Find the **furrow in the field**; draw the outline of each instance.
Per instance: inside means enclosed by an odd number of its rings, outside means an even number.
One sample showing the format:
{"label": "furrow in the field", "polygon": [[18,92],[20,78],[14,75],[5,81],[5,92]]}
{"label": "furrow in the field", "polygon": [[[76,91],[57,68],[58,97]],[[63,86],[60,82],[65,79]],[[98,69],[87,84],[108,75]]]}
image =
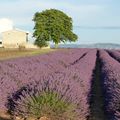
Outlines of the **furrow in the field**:
{"label": "furrow in the field", "polygon": [[87,53],[89,56],[89,52],[94,51],[94,49],[89,49],[89,51],[86,51],[82,54],[81,55],[79,58],[74,61],[75,62],[69,63],[71,64],[66,67],[69,67],[75,65],[75,67],[77,63],[81,63],[79,62],[83,60],[81,59],[85,59],[83,58],[87,56]]}
{"label": "furrow in the field", "polygon": [[99,56],[99,51],[97,51],[97,55],[96,66],[93,72],[93,77],[91,86],[90,97],[89,101],[90,105],[90,115],[88,119],[89,120],[107,120],[107,118],[104,111],[104,100],[102,88],[102,80],[100,76],[101,72],[101,68]]}
{"label": "furrow in the field", "polygon": [[115,59],[120,63],[120,52],[113,50],[106,50],[111,57]]}
{"label": "furrow in the field", "polygon": [[72,64],[73,65],[83,57],[85,56],[85,54],[91,49],[85,49],[81,48],[83,49],[73,49],[73,51],[69,52],[70,53],[65,56],[67,57],[62,58],[62,56],[58,56],[60,57],[58,61],[60,62],[62,66],[67,67],[71,65]]}
{"label": "furrow in the field", "polygon": [[87,53],[88,52],[82,54],[84,55],[81,56],[72,63],[71,62],[69,66],[74,65],[75,64],[83,58]]}

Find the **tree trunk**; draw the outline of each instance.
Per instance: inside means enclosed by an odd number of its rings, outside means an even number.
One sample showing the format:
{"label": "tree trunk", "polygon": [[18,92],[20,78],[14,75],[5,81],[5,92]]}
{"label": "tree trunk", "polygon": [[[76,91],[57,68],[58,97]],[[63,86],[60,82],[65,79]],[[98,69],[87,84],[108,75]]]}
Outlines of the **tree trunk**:
{"label": "tree trunk", "polygon": [[55,43],[55,47],[57,50],[58,46],[58,43]]}

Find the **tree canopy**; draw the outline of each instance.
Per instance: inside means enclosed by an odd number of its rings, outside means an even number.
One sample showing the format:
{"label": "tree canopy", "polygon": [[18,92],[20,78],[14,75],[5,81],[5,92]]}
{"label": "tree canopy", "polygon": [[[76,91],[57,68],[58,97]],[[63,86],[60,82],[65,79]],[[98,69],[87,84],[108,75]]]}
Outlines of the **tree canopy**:
{"label": "tree canopy", "polygon": [[33,20],[35,23],[34,31],[33,36],[36,38],[35,43],[37,45],[41,47],[43,44],[43,46],[48,44],[46,43],[49,41],[50,41],[54,42],[56,45],[60,43],[61,42],[67,42],[65,41],[75,42],[77,39],[77,35],[72,32],[73,28],[72,22],[72,18],[67,15],[61,11],[54,9],[48,9],[50,10],[46,10],[41,12],[36,12],[34,16]]}

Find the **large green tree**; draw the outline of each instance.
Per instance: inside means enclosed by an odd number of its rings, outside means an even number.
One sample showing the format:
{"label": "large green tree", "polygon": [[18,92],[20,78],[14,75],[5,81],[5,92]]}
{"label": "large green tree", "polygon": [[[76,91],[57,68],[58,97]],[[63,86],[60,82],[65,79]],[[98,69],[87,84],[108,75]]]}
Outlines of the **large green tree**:
{"label": "large green tree", "polygon": [[77,35],[72,32],[73,28],[72,22],[72,18],[67,15],[61,11],[54,9],[48,9],[50,10],[46,10],[41,12],[36,12],[34,16],[33,20],[35,23],[34,31],[33,36],[36,38],[35,43],[37,45],[41,47],[45,45],[47,45],[48,40],[49,41],[53,41],[54,42],[56,47],[57,47],[57,46],[60,42],[64,42],[68,41],[71,42],[75,42],[77,39]]}

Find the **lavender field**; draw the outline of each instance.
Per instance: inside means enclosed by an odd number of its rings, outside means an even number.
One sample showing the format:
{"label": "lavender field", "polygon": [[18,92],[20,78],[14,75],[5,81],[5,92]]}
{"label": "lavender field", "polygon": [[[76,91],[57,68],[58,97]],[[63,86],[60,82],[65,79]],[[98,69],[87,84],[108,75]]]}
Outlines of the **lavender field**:
{"label": "lavender field", "polygon": [[[35,120],[43,120],[39,118],[45,117],[45,120],[120,120],[120,50],[110,50],[90,49],[82,48],[80,49],[75,49],[59,50],[46,54],[14,59],[6,60],[0,62],[0,112],[8,113],[11,115],[11,119],[16,120],[17,116],[22,120],[28,120],[32,117]],[[3,119],[0,115],[0,120]]]}

